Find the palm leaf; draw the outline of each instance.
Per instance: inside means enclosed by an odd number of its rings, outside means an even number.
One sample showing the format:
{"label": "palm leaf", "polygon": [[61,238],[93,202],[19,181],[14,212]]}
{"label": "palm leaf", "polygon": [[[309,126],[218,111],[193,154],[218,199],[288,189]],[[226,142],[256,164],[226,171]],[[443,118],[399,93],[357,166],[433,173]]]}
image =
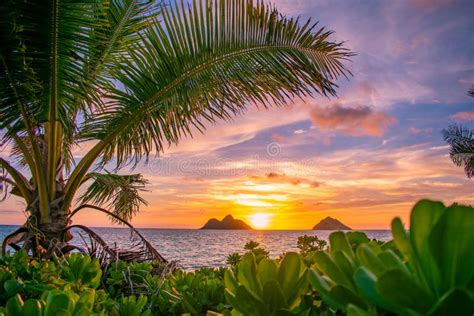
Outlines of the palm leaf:
{"label": "palm leaf", "polygon": [[[103,206],[111,209],[113,213],[125,220],[130,220],[134,214],[138,212],[141,205],[147,205],[147,202],[140,196],[140,192],[144,191],[145,185],[148,183],[141,174],[125,175],[119,175],[106,172],[108,173],[93,173],[89,174],[88,178],[93,180],[86,190],[80,198],[80,203],[92,203],[97,206]],[[116,218],[111,218],[114,222]]]}
{"label": "palm leaf", "polygon": [[450,146],[450,156],[455,165],[459,167],[464,166],[466,175],[470,178],[474,176],[474,131],[459,125],[453,125],[443,130],[443,135],[445,140]]}
{"label": "palm leaf", "polygon": [[[70,215],[70,218],[83,209],[87,208],[102,212],[114,219],[117,223],[128,226],[130,230],[130,240],[132,245],[129,250],[119,249],[115,249],[118,258],[128,261],[153,261],[168,262],[143,235],[128,222],[128,221],[114,213],[100,207],[84,204],[75,209]],[[67,228],[66,231],[68,230],[77,225],[74,225]],[[101,242],[102,246],[106,245],[106,242]],[[108,249],[112,249],[109,246]]]}
{"label": "palm leaf", "polygon": [[123,66],[114,73],[120,85],[108,99],[107,107],[83,128],[84,139],[99,139],[104,162],[114,158],[120,166],[131,159],[136,162],[154,152],[161,151],[165,145],[178,142],[181,137],[191,134],[191,128],[204,129],[206,121],[213,122],[219,119],[231,119],[235,114],[243,112],[249,104],[259,104],[265,107],[285,104],[296,98],[314,94],[335,95],[336,78],[349,74],[343,63],[352,53],[343,48],[342,43],[333,42],[328,39],[332,33],[309,22],[304,23],[283,17],[272,7],[246,0],[218,1],[194,1],[188,6],[180,2],[161,8],[162,21],[154,20],[154,26],[144,30],[142,43],[131,45],[128,58],[121,61]]}

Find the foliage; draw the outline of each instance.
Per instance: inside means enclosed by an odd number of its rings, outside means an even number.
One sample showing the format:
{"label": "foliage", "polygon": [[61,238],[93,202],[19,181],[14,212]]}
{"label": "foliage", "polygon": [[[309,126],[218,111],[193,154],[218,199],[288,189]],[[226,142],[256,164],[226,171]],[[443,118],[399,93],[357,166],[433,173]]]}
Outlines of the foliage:
{"label": "foliage", "polygon": [[356,273],[360,267],[369,267],[383,271],[388,270],[397,265],[403,266],[402,260],[396,254],[389,245],[381,245],[376,242],[370,242],[365,234],[351,232],[347,233],[339,232],[335,232],[330,235],[330,246],[328,251],[319,251],[312,254],[312,268],[309,273],[309,280],[313,287],[321,296],[324,302],[335,310],[347,310],[349,305],[354,305],[365,309],[375,314],[380,313],[377,309],[376,305],[367,301],[362,292],[358,287],[358,282]]}
{"label": "foliage", "polygon": [[23,250],[11,256],[2,257],[0,261],[0,278],[3,284],[0,296],[0,306],[5,306],[6,315],[88,315],[92,314],[105,315],[107,311],[112,312],[115,304],[107,296],[103,289],[97,290],[102,272],[97,260],[75,254],[67,258],[44,261],[31,260]]}
{"label": "foliage", "polygon": [[239,253],[235,252],[230,254],[226,257],[226,263],[232,267],[233,268],[234,268],[240,263],[242,259],[242,255]]}
{"label": "foliage", "polygon": [[450,156],[454,164],[459,167],[463,166],[466,174],[468,178],[474,177],[474,131],[462,126],[458,125],[453,125],[443,130],[444,139],[450,146]]}
{"label": "foliage", "polygon": [[141,294],[138,298],[134,296],[125,297],[121,297],[119,307],[116,311],[117,316],[147,316],[151,315],[151,311],[145,307],[147,303],[147,298]]}
{"label": "foliage", "polygon": [[255,241],[251,240],[244,245],[244,249],[252,253],[255,257],[257,262],[259,262],[263,259],[268,258],[269,254],[269,252],[264,248],[262,246],[261,248],[259,243]]}
{"label": "foliage", "polygon": [[320,251],[325,249],[328,243],[324,240],[317,237],[319,236],[312,236],[304,235],[299,237],[298,238],[297,243],[297,247],[300,251],[300,254],[305,255],[309,253],[310,252],[316,251]]}
{"label": "foliage", "polygon": [[[257,262],[259,262],[263,259],[269,257],[269,253],[265,248],[261,247],[259,243],[255,241],[251,240],[250,240],[243,247],[246,252],[250,252],[254,254],[255,257]],[[239,253],[235,252],[237,253],[232,253],[228,255],[226,259],[226,263],[230,265],[232,269],[237,270],[238,266],[238,265],[241,261],[243,256]]]}
{"label": "foliage", "polygon": [[362,232],[333,232],[329,238],[329,247],[323,250],[309,251],[305,254],[288,253],[276,260],[261,255],[260,244],[250,241],[246,246],[247,250],[235,267],[214,269],[204,268],[193,271],[171,270],[154,263],[128,263],[120,260],[101,269],[97,260],[78,254],[41,261],[33,260],[23,251],[0,258],[0,315],[117,315],[133,316],[148,315],[315,315],[339,315],[343,314],[359,316],[392,315],[472,315],[474,308],[474,259],[471,252],[474,244],[474,208],[455,204],[446,208],[442,203],[423,200],[416,204],[411,213],[409,233],[398,218],[392,221],[393,241],[385,243],[370,239]]}
{"label": "foliage", "polygon": [[[0,2],[0,133],[2,146],[12,148],[12,159],[20,164],[15,167],[8,159],[0,158],[0,189],[23,198],[29,220],[28,242],[22,243],[30,252],[39,253],[37,240],[45,250],[55,241],[58,254],[66,249],[69,236],[63,233],[71,221],[71,216],[85,208],[108,212],[113,220],[126,224],[145,201],[139,194],[146,182],[140,175],[116,175],[103,170],[107,163],[115,163],[116,171],[130,163],[134,165],[196,131],[202,132],[210,121],[227,120],[244,112],[249,105],[258,105],[264,108],[283,105],[296,99],[313,95],[336,96],[337,78],[351,75],[344,64],[353,54],[344,47],[344,43],[331,40],[332,32],[310,21],[304,22],[283,16],[272,6],[254,0],[164,1],[104,0],[90,1],[27,1],[5,0]],[[88,147],[83,157],[77,162],[72,154],[75,149]]]}
{"label": "foliage", "polygon": [[302,295],[308,291],[308,284],[306,275],[307,271],[299,255],[295,253],[287,253],[281,262],[265,258],[258,263],[255,256],[252,252],[247,252],[238,266],[237,276],[232,270],[227,270],[225,275],[226,295],[227,300],[235,310],[234,315],[266,315],[295,314],[298,312],[302,302]]}
{"label": "foliage", "polygon": [[144,190],[145,185],[148,183],[141,174],[125,175],[119,175],[106,172],[105,174],[97,173],[93,173],[89,174],[89,178],[93,180],[80,198],[81,203],[88,204],[86,203],[92,202],[96,205],[105,205],[109,208],[113,209],[113,212],[122,218],[128,221],[138,212],[141,205],[147,205],[147,202],[140,196],[140,192]]}
{"label": "foliage", "polygon": [[188,272],[178,271],[166,278],[161,286],[159,296],[152,298],[152,309],[164,315],[180,315],[186,313],[193,315],[204,315],[207,311],[224,312],[230,308],[225,300],[224,293],[225,289],[224,282],[224,268],[216,269],[203,268],[193,272]]}
{"label": "foliage", "polygon": [[315,268],[309,273],[311,283],[322,295],[323,300],[332,307],[359,315],[376,315],[390,312],[402,315],[471,315],[474,310],[474,258],[471,253],[474,242],[474,208],[455,204],[446,208],[442,203],[422,200],[412,209],[409,235],[405,230],[399,218],[394,219],[392,223],[392,231],[394,242],[380,246],[363,240],[357,245],[354,253],[349,242],[350,237],[341,233],[332,233],[330,252],[318,252],[315,258]]}

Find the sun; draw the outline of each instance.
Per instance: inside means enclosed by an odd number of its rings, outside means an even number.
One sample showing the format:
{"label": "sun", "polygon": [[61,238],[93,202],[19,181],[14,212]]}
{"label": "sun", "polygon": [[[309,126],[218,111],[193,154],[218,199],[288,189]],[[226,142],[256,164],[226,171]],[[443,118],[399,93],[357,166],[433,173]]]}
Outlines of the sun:
{"label": "sun", "polygon": [[249,216],[248,216],[250,220],[252,227],[260,229],[267,228],[270,221],[270,214],[262,213],[257,213]]}

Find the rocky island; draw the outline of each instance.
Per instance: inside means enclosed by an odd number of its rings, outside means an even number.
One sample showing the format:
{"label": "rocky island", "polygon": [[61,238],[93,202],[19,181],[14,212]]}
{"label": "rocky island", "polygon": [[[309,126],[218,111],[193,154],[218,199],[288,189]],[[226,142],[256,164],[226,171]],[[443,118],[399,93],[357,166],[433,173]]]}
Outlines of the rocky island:
{"label": "rocky island", "polygon": [[313,230],[353,230],[338,220],[328,216],[322,220],[317,224],[313,227]]}
{"label": "rocky island", "polygon": [[234,219],[232,215],[227,215],[220,221],[214,218],[210,219],[201,229],[223,229],[244,230],[250,230],[253,228],[247,224],[243,221],[238,219]]}

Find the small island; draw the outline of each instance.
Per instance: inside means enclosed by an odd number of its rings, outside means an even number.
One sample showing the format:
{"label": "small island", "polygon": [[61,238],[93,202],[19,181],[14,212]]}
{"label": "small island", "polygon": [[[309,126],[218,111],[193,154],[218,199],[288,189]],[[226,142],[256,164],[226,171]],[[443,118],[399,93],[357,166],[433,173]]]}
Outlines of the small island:
{"label": "small island", "polygon": [[243,230],[250,230],[253,228],[247,224],[243,221],[238,219],[234,219],[232,215],[227,215],[220,221],[214,218],[210,219],[201,229],[222,229]]}
{"label": "small island", "polygon": [[336,219],[328,216],[322,220],[317,224],[313,227],[313,230],[352,230],[352,229]]}

